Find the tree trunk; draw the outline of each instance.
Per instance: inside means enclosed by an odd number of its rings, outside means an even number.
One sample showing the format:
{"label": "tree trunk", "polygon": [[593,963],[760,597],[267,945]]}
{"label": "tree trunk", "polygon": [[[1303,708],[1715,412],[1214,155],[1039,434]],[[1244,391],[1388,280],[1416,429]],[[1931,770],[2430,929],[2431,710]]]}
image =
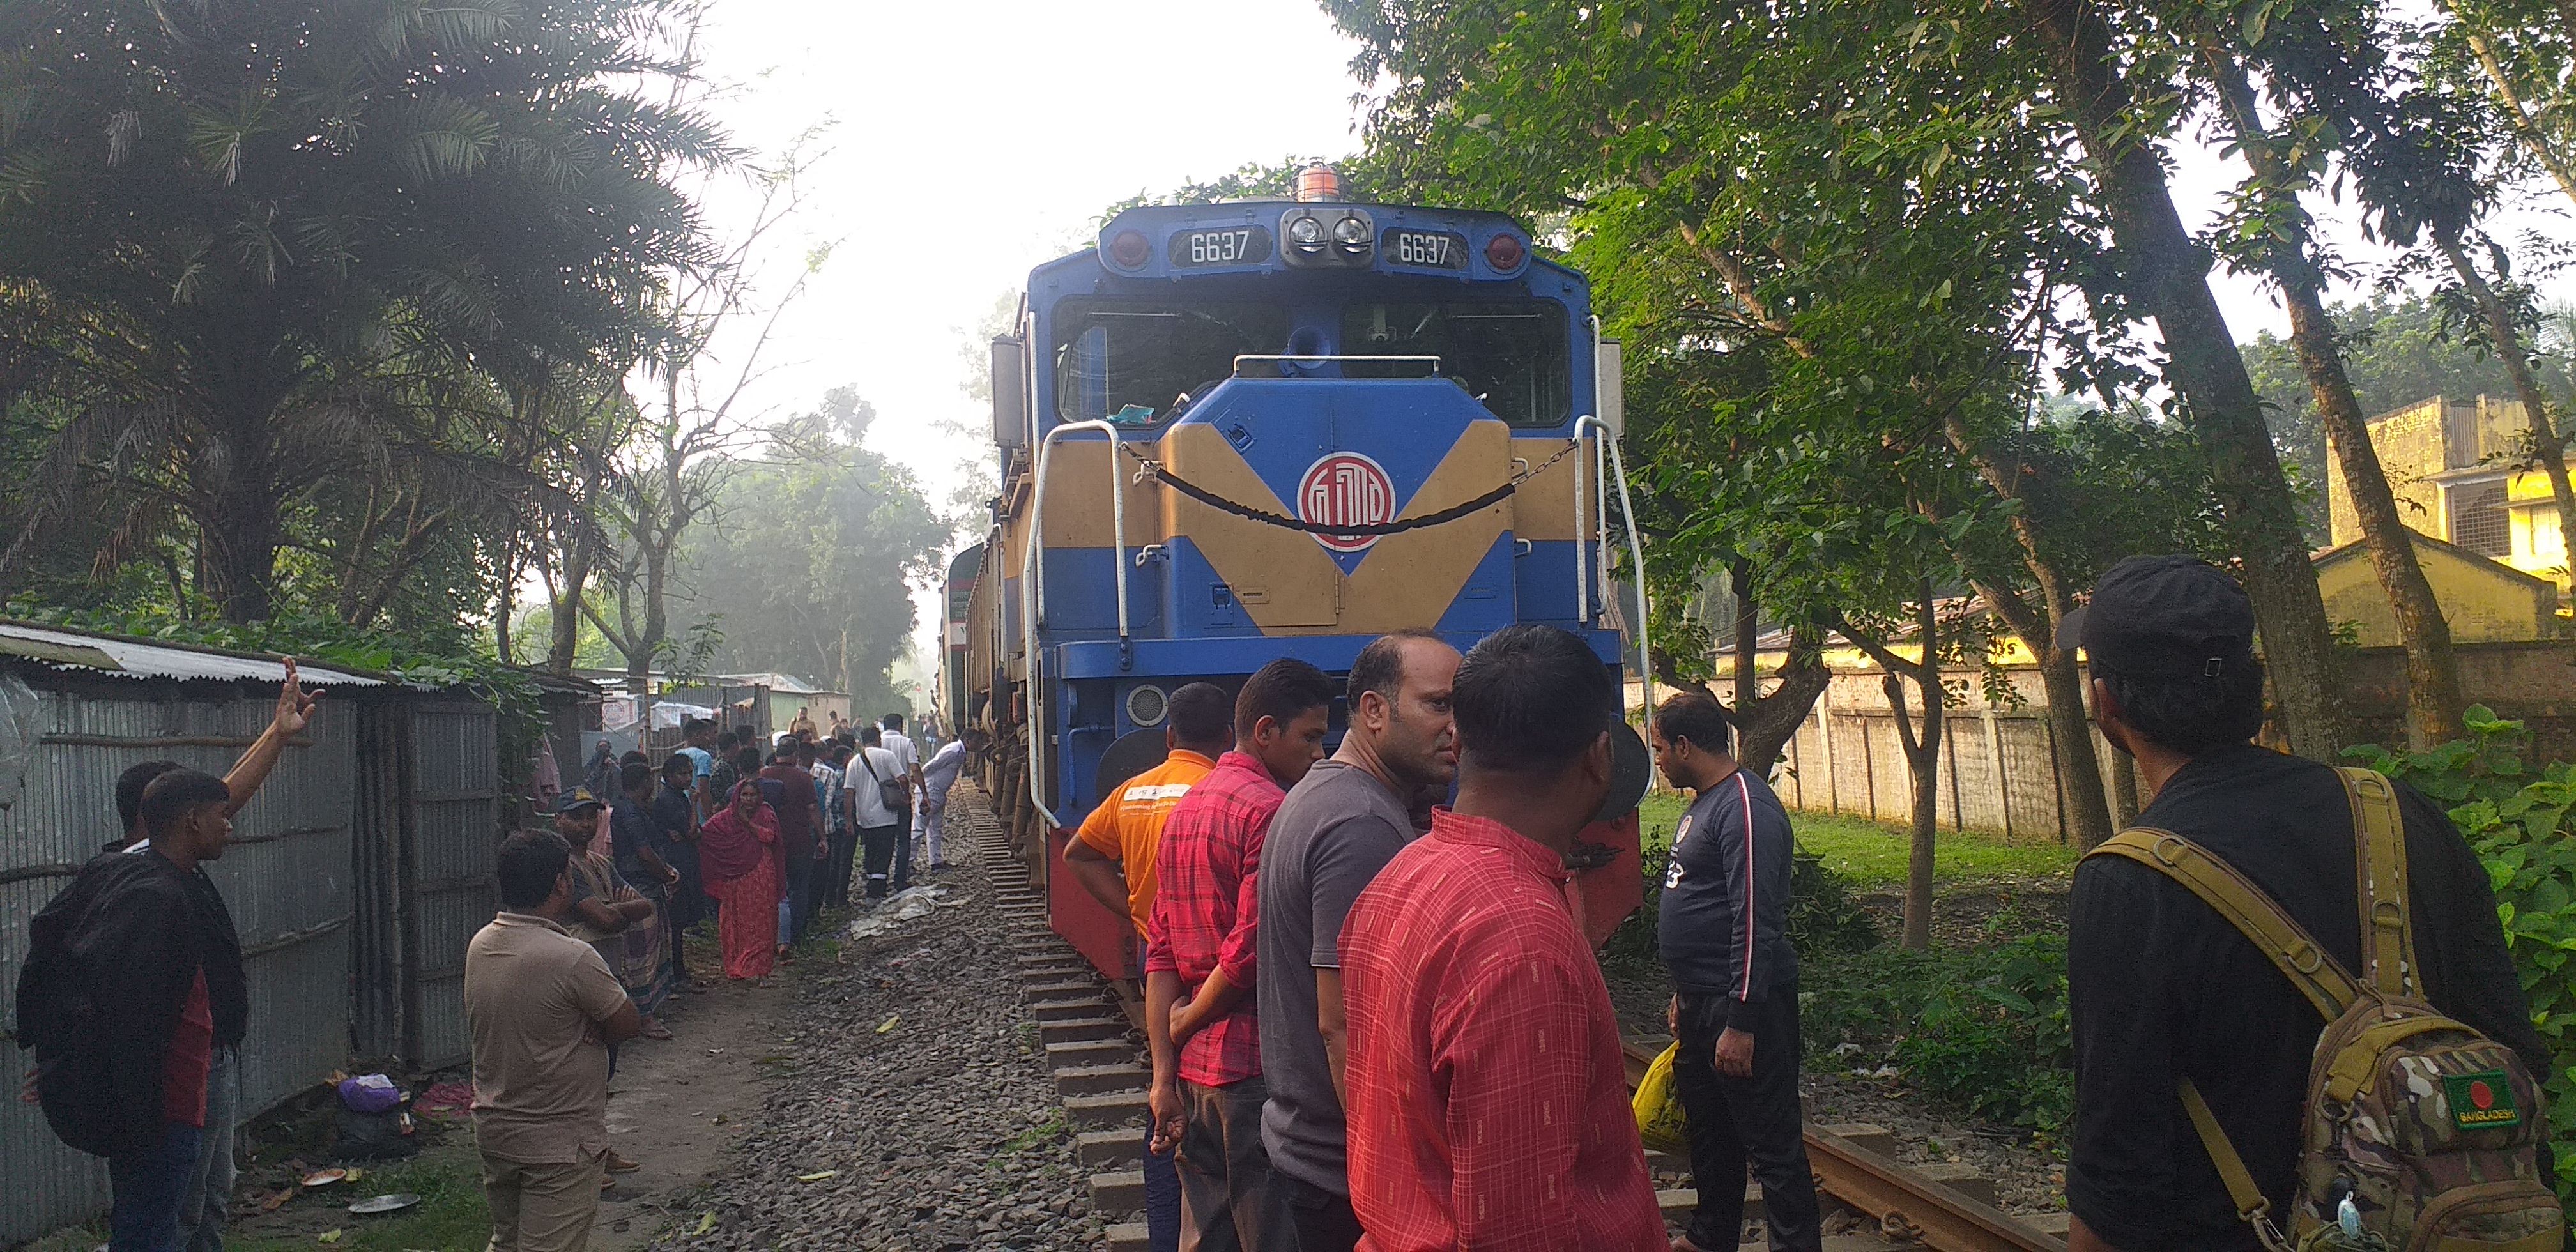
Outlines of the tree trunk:
{"label": "tree trunk", "polygon": [[[1931,939],[1939,793],[1939,756],[1944,734],[1945,696],[1941,681],[1936,604],[1928,578],[1919,589],[1915,638],[1921,649],[1920,660],[1909,662],[1878,641],[1862,634],[1846,620],[1840,624],[1844,635],[1884,668],[1883,690],[1891,708],[1908,767],[1912,798],[1907,884],[1903,904],[1902,946],[1909,950],[1928,950]],[[1919,725],[1910,715],[1904,688],[1907,679],[1915,683],[1923,704]]]}
{"label": "tree trunk", "polygon": [[212,480],[210,494],[200,498],[196,519],[200,532],[201,589],[214,601],[223,619],[234,624],[268,620],[273,614],[275,558],[283,539],[272,482],[265,411],[256,416],[230,422],[219,434],[224,465],[198,468]]}
{"label": "tree trunk", "polygon": [[[2089,850],[2116,832],[2103,786],[2099,759],[2093,748],[2075,650],[2058,648],[2054,632],[2068,609],[2057,591],[2053,572],[2040,591],[2051,607],[2044,614],[2009,589],[1978,582],[1977,590],[2031,650],[2043,682],[2046,721],[2057,746],[2056,767],[2065,802],[2066,834],[2079,848]],[[2026,552],[2026,561],[2039,562],[2037,552]]]}
{"label": "tree trunk", "polygon": [[2208,457],[2216,496],[2238,549],[2279,703],[2278,718],[2296,752],[2320,761],[2334,761],[2349,735],[2339,664],[2292,495],[2240,354],[2208,284],[2209,257],[2192,239],[2175,208],[2161,161],[2153,147],[2125,130],[2133,91],[2122,79],[2099,9],[2078,0],[2022,0],[2035,26],[2051,45],[2057,89],[2088,152],[2130,285],[2156,322],[2169,358],[2165,376],[2183,398],[2186,418]]}
{"label": "tree trunk", "polygon": [[2265,197],[2287,211],[2275,214],[2273,243],[2264,250],[2267,267],[2279,283],[2290,318],[2294,350],[2348,487],[2376,578],[2389,601],[2407,658],[2409,746],[2418,752],[2462,736],[2466,702],[2461,694],[2449,627],[2414,551],[2411,532],[2403,523],[2368,432],[2368,427],[2335,341],[2336,329],[2321,300],[2323,280],[2311,253],[2310,218],[2297,200],[2299,179],[2275,153],[2242,64],[2213,42],[2203,41],[2203,56],[2217,84],[2222,109]]}
{"label": "tree trunk", "polygon": [[1831,671],[1824,665],[1821,632],[1810,625],[1793,627],[1787,657],[1777,675],[1779,685],[1748,707],[1736,708],[1737,760],[1760,777],[1769,778],[1783,755],[1783,749],[1803,725],[1831,680]]}
{"label": "tree trunk", "polygon": [[2564,442],[2558,434],[2546,398],[2533,377],[2519,331],[2503,303],[2469,259],[2457,229],[2436,225],[2433,231],[2436,243],[2483,315],[2494,350],[2505,366],[2525,413],[2534,453],[2551,484],[2559,521],[2563,551],[2576,555],[2576,487],[2571,487]]}
{"label": "tree trunk", "polygon": [[1734,701],[1736,709],[1751,710],[1760,699],[1759,678],[1755,662],[1759,639],[1757,606],[1753,593],[1752,563],[1749,558],[1740,557],[1728,564],[1729,581],[1736,608],[1733,623],[1734,655],[1733,659]]}
{"label": "tree trunk", "polygon": [[[1904,898],[1901,946],[1912,951],[1928,950],[1931,943],[1939,790],[1939,756],[1944,734],[1944,701],[1939,672],[1933,601],[1927,584],[1918,618],[1918,635],[1924,659],[1901,678],[1893,667],[1884,679],[1884,688],[1895,717],[1901,745],[1908,763],[1912,797],[1907,884]],[[1908,714],[1904,678],[1912,679],[1924,703],[1919,731]]]}
{"label": "tree trunk", "polygon": [[[2553,144],[2529,110],[2503,62],[2484,33],[2461,21],[2446,3],[2441,5],[2466,34],[2466,41],[2489,76],[2497,102],[2529,154],[2549,173],[2564,195],[2576,202],[2576,170]],[[2576,37],[2576,20],[2570,20],[2570,37]],[[2569,6],[2561,5],[2562,18],[2568,13]]]}
{"label": "tree trunk", "polygon": [[550,635],[547,668],[558,675],[570,675],[577,660],[579,624],[582,604],[590,581],[592,560],[590,539],[576,537],[566,555],[562,587],[549,589],[554,593],[550,603]]}
{"label": "tree trunk", "polygon": [[[2036,607],[2017,590],[1988,580],[1970,580],[1981,596],[2032,652],[2043,682],[2048,730],[2059,749],[2054,758],[2064,801],[2065,835],[2088,851],[2114,833],[2085,709],[2082,680],[2073,650],[2057,647],[2057,629],[2072,608],[2067,587],[2027,509],[2018,509],[2011,518],[2011,529],[2040,602]],[[1956,407],[1944,419],[1944,431],[1955,451],[1968,459],[1998,498],[2018,502],[2028,465],[2000,462],[1974,436]]]}
{"label": "tree trunk", "polygon": [[2389,600],[2405,651],[2408,683],[2408,741],[2416,752],[2462,737],[2466,702],[2460,687],[2450,628],[2413,548],[2412,533],[2403,523],[2333,339],[2335,332],[2313,284],[2280,275],[2291,318],[2293,343],[2351,496],[2378,583]]}

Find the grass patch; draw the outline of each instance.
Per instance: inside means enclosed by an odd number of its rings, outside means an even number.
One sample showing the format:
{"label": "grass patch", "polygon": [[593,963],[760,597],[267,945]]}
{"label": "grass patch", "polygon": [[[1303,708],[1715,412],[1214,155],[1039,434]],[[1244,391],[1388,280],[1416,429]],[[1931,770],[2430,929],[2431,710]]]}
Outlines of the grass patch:
{"label": "grass patch", "polygon": [[[1791,822],[1800,848],[1851,885],[1864,889],[1902,885],[1905,880],[1910,839],[1905,831],[1856,818],[1791,811]],[[2006,842],[1996,837],[1969,832],[1942,831],[1936,841],[1935,877],[1944,881],[2047,876],[2070,871],[2080,854],[2076,849],[2048,843]],[[1649,793],[1640,806],[1643,839],[1650,848],[1668,847],[1671,833],[1687,803],[1678,792]]]}
{"label": "grass patch", "polygon": [[[329,1189],[337,1194],[308,1193],[278,1213],[242,1221],[228,1234],[227,1247],[237,1252],[307,1252],[328,1248],[343,1252],[395,1252],[467,1250],[482,1248],[491,1235],[489,1212],[481,1185],[479,1156],[469,1142],[434,1149],[406,1162],[367,1167],[361,1184]],[[421,1194],[422,1203],[397,1215],[362,1217],[346,1213],[346,1204],[374,1195],[406,1192]],[[320,1236],[333,1228],[341,1232],[335,1243],[322,1244]]]}
{"label": "grass patch", "polygon": [[1801,953],[1801,1024],[1812,1067],[1870,1072],[1893,1065],[1908,1085],[1990,1119],[2033,1131],[2045,1147],[2074,1112],[2063,937],[2043,934],[1976,948],[1908,952],[1887,946],[1865,954]]}

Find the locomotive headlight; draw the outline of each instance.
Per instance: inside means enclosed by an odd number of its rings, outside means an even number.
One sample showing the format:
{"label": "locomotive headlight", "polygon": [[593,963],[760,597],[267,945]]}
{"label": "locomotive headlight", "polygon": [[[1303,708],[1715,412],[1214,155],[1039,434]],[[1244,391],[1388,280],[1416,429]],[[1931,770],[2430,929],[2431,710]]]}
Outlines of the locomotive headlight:
{"label": "locomotive headlight", "polygon": [[1354,214],[1343,216],[1334,226],[1332,234],[1338,248],[1344,255],[1355,258],[1366,256],[1371,249],[1373,241],[1369,222]]}
{"label": "locomotive headlight", "polygon": [[1326,242],[1326,229],[1320,220],[1310,215],[1301,215],[1294,218],[1288,223],[1286,232],[1292,245],[1302,252],[1312,254],[1322,252]]}
{"label": "locomotive headlight", "polygon": [[1149,683],[1131,689],[1125,702],[1131,723],[1140,728],[1148,728],[1161,724],[1168,713],[1168,694],[1162,689]]}
{"label": "locomotive headlight", "polygon": [[1112,262],[1122,268],[1132,269],[1140,267],[1146,262],[1150,249],[1149,241],[1141,231],[1129,229],[1120,232],[1111,239],[1108,251]]}

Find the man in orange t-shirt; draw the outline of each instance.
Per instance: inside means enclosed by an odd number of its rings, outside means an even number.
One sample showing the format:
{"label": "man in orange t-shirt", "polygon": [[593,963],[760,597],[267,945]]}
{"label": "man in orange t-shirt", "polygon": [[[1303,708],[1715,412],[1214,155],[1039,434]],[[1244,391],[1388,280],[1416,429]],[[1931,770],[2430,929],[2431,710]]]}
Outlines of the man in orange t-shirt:
{"label": "man in orange t-shirt", "polygon": [[[1159,765],[1126,780],[1088,816],[1065,851],[1065,866],[1077,882],[1109,910],[1128,914],[1141,944],[1154,903],[1156,860],[1164,823],[1181,798],[1214,768],[1215,758],[1232,746],[1232,698],[1212,683],[1191,683],[1172,693],[1165,728],[1168,757]],[[1131,945],[1130,976],[1140,971]]]}
{"label": "man in orange t-shirt", "polygon": [[[1170,696],[1165,727],[1167,757],[1160,765],[1128,779],[1101,801],[1067,846],[1063,864],[1074,880],[1109,910],[1128,914],[1136,937],[1129,947],[1129,976],[1142,978],[1142,941],[1154,906],[1157,856],[1166,819],[1188,791],[1213,770],[1216,759],[1233,745],[1233,697],[1215,684],[1200,682],[1182,686]],[[1143,1161],[1147,1185],[1147,1220],[1151,1252],[1175,1252],[1179,1241],[1180,1189],[1172,1154],[1152,1152],[1150,1129]],[[1168,1020],[1157,1022],[1149,1014],[1148,1033],[1157,1039],[1169,1030]]]}

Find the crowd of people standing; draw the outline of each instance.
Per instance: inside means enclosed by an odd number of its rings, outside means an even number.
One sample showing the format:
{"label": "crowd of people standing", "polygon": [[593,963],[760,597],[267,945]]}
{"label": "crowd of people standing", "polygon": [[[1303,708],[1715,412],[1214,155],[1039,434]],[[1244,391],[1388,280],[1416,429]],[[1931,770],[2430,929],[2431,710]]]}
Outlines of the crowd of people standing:
{"label": "crowd of people standing", "polygon": [[[1705,691],[1665,699],[1646,727],[1663,776],[1694,799],[1673,830],[1657,925],[1699,1205],[1686,1231],[1668,1237],[1637,1134],[1617,1020],[1579,915],[1565,858],[1610,795],[1618,686],[1588,641],[1549,625],[1517,625],[1459,651],[1431,631],[1401,631],[1365,646],[1342,683],[1293,658],[1265,664],[1235,691],[1193,682],[1170,694],[1164,761],[1114,787],[1066,850],[1064,872],[1133,925],[1149,1045],[1148,1220],[1157,1249],[1725,1251],[1738,1243],[1747,1175],[1760,1182],[1773,1252],[1819,1252],[1818,1207],[1801,1134],[1798,960],[1785,931],[1793,844],[1787,813],[1759,773],[1733,758],[1729,714]],[[2299,1169],[2319,1126],[2300,1092],[2324,1023],[2281,969],[2364,969],[2420,998],[2494,1070],[2442,1075],[2478,1115],[2459,1124],[2496,1177],[2427,1186],[2488,1204],[2471,1216],[2528,1223],[2514,1238],[2441,1242],[2541,1250],[2560,1246],[2553,1164],[2534,1076],[2550,1067],[2505,943],[2486,869],[2447,818],[2421,795],[2258,747],[2264,691],[2249,600],[2222,572],[2185,556],[2114,565],[2059,642],[2085,652],[2092,718],[2156,794],[2131,835],[2231,865],[2313,961],[2271,956],[2154,861],[2094,854],[2075,875],[2066,975],[2077,1110],[2066,1175],[2071,1252],[2277,1246],[2267,1212],[2317,1221]],[[467,953],[476,1128],[496,1252],[567,1252],[584,1246],[607,1171],[606,1086],[620,1044],[657,1033],[668,996],[689,984],[679,937],[712,911],[727,979],[764,979],[822,909],[875,902],[909,885],[916,829],[930,870],[942,865],[937,816],[978,732],[919,761],[894,717],[826,741],[807,730],[761,745],[698,723],[666,761],[602,759],[595,780],[554,801],[552,827],[511,834],[496,858],[501,910]],[[240,941],[205,866],[313,707],[290,664],[271,725],[225,778],[151,761],[118,780],[119,834],[34,921],[17,997],[18,1037],[38,1061],[26,1092],[66,1143],[107,1159],[114,1194],[110,1252],[220,1249],[248,1007]],[[2339,1249],[2371,1246],[2397,1205],[2346,1186]],[[1335,697],[1349,710],[1345,738],[1325,756]],[[2363,780],[2385,804],[2362,840]]]}
{"label": "crowd of people standing", "polygon": [[[583,1246],[608,1177],[641,1167],[607,1146],[604,1108],[620,1045],[633,1038],[672,1039],[659,1017],[675,992],[704,990],[684,967],[684,938],[696,925],[712,920],[723,978],[762,986],[827,909],[868,908],[911,885],[914,836],[934,831],[977,735],[949,742],[924,762],[898,714],[825,740],[801,710],[790,731],[768,742],[694,719],[683,726],[684,742],[657,765],[641,752],[595,755],[582,785],[554,800],[552,827],[514,833],[500,846],[497,874],[501,911],[468,948],[465,1005],[474,1040],[475,1118],[494,1230],[491,1248],[505,1252],[570,1252]],[[928,833],[926,871],[946,868],[938,836]]]}

